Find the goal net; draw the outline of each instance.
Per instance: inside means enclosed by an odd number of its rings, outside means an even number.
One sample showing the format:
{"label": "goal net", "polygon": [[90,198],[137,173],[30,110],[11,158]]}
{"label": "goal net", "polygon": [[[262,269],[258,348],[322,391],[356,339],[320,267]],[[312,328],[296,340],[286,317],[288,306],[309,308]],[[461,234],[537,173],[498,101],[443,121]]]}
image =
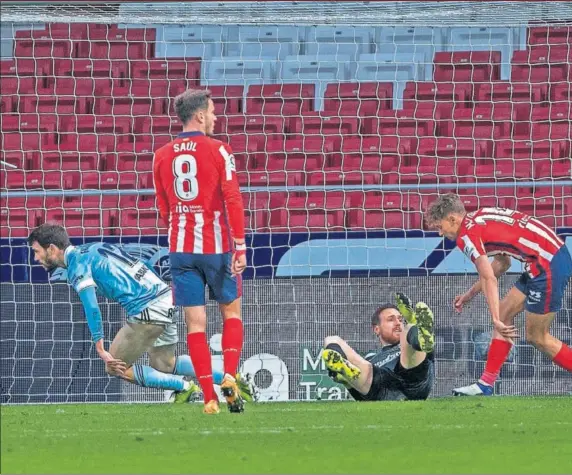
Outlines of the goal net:
{"label": "goal net", "polygon": [[[233,147],[243,193],[248,226],[249,264],[244,289],[245,344],[241,368],[254,376],[263,400],[346,399],[346,391],[329,380],[318,357],[324,336],[339,335],[364,354],[377,348],[369,323],[373,310],[399,290],[428,303],[436,313],[437,382],[433,396],[448,395],[453,387],[474,381],[483,369],[492,324],[483,298],[477,298],[461,316],[453,313],[452,300],[475,281],[474,268],[454,246],[426,228],[422,212],[427,203],[443,192],[458,191],[469,211],[485,205],[516,208],[539,218],[572,243],[571,99],[572,5],[556,2],[322,2],[135,3],[86,5],[2,4],[1,35],[1,332],[2,402],[161,401],[165,395],[108,378],[90,340],[81,304],[60,270],[50,277],[33,262],[25,241],[30,229],[48,220],[65,225],[76,244],[101,240],[118,243],[134,254],[146,258],[169,281],[166,229],[158,218],[151,177],[153,151],[173,138],[181,128],[172,110],[173,97],[191,86],[211,89],[218,117],[216,136]],[[525,342],[520,340],[502,372],[498,387],[500,394],[572,393],[572,378]],[[572,343],[572,291],[570,287],[552,329],[556,337]],[[124,312],[115,304],[102,300],[106,346],[124,322]],[[209,333],[216,366],[221,364],[220,323],[216,306],[209,304]],[[522,270],[516,262],[500,283],[505,293]],[[185,354],[184,336],[177,350]]]}

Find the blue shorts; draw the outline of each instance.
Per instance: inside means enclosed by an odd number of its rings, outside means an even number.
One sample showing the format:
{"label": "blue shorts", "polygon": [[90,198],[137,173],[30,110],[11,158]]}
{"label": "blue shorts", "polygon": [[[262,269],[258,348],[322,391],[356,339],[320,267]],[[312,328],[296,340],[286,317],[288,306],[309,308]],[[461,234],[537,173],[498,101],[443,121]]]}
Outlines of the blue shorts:
{"label": "blue shorts", "polygon": [[526,296],[525,307],[526,311],[537,314],[544,315],[548,313],[559,311],[562,307],[564,292],[572,276],[572,258],[565,244],[553,257],[549,269],[536,277],[532,278],[525,272],[519,279],[514,286]]}
{"label": "blue shorts", "polygon": [[229,304],[241,296],[242,290],[241,276],[232,275],[231,268],[232,253],[214,254],[170,253],[170,263],[172,278],[174,305],[179,306],[201,306],[206,304],[205,293],[205,287],[208,286],[211,299],[223,304]]}

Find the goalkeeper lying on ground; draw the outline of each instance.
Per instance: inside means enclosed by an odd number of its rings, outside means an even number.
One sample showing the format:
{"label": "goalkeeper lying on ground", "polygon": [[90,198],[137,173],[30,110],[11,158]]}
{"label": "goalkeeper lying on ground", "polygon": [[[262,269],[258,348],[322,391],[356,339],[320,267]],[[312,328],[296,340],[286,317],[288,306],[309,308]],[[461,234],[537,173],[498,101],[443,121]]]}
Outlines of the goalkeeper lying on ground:
{"label": "goalkeeper lying on ground", "polygon": [[330,376],[335,381],[345,385],[356,401],[400,400],[405,399],[413,400],[426,399],[432,390],[435,378],[433,349],[434,345],[433,314],[431,310],[425,303],[419,302],[414,309],[406,296],[398,293],[396,297],[397,305],[385,304],[378,308],[372,318],[373,331],[379,339],[381,347],[376,353],[372,353],[363,358],[338,336],[330,336],[326,338],[322,355]]}
{"label": "goalkeeper lying on ground", "polygon": [[[195,393],[200,391],[199,387],[188,378],[196,376],[189,355],[174,356],[178,336],[171,290],[146,263],[125,252],[120,246],[107,243],[93,243],[77,246],[72,246],[65,228],[59,225],[45,224],[33,230],[27,240],[34,252],[34,259],[49,272],[59,268],[66,268],[67,280],[77,292],[83,305],[89,328],[98,354],[105,363],[107,373],[141,386],[174,391],[174,402],[186,402]],[[102,318],[96,294],[96,289],[104,296],[119,303],[127,312],[127,323],[119,330],[107,352],[104,345]],[[243,398],[251,400],[251,385],[246,381],[240,381],[239,385]],[[149,356],[149,366],[134,364],[146,351]],[[223,377],[222,373],[212,375],[219,385]]]}

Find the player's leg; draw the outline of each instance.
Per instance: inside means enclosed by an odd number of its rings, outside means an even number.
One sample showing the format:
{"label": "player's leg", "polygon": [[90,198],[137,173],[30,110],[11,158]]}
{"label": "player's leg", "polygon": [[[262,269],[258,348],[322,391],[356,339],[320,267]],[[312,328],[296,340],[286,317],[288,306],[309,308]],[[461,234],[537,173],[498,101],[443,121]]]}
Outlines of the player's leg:
{"label": "player's leg", "polygon": [[145,352],[149,350],[155,341],[163,333],[163,325],[138,323],[130,322],[123,326],[115,337],[108,351],[115,357],[125,362],[128,368],[120,377],[127,381],[140,386],[179,392],[188,392],[191,388],[191,384],[179,376],[159,371],[150,366],[134,364]]}
{"label": "player's leg", "polygon": [[400,361],[400,365],[405,369],[409,369],[417,367],[422,364],[425,360],[428,353],[433,351],[434,343],[434,316],[432,310],[423,302],[418,302],[414,309],[410,300],[406,295],[397,292],[396,297],[396,304],[406,323],[400,338],[400,346],[401,350]]}
{"label": "player's leg", "polygon": [[[484,370],[480,378],[477,382],[470,385],[453,389],[453,395],[458,396],[465,396],[492,395],[494,391],[494,384],[500,373],[501,369],[509,355],[513,345],[512,340],[505,338],[495,330],[490,345]],[[513,325],[516,315],[523,311],[526,298],[527,279],[524,275],[509,291],[505,297],[500,301],[499,314],[501,321],[508,325]]]}
{"label": "player's leg", "polygon": [[174,305],[183,307],[187,331],[187,342],[189,353],[197,379],[202,389],[205,406],[204,413],[215,414],[219,412],[218,401],[213,384],[211,355],[206,335],[206,325],[205,292],[206,278],[201,266],[206,255],[195,255],[183,253],[170,253],[170,260],[173,282]]}
{"label": "player's leg", "polygon": [[[363,395],[368,394],[371,388],[373,379],[373,368],[371,363],[366,360],[350,347],[350,345],[338,336],[327,336],[324,342],[324,348],[322,352],[322,357],[329,372],[334,373],[334,380],[335,380],[353,388]],[[342,376],[336,379],[335,375]]]}
{"label": "player's leg", "polygon": [[205,273],[211,296],[218,302],[223,321],[222,341],[223,361],[225,375],[221,384],[221,390],[226,400],[230,412],[242,412],[244,408],[244,402],[239,385],[240,376],[238,374],[238,369],[243,343],[243,328],[241,312],[241,303],[242,283],[240,275],[233,275],[231,271],[232,253],[209,256]]}
{"label": "player's leg", "polygon": [[534,280],[526,307],[526,339],[541,351],[551,358],[553,362],[572,373],[572,349],[549,333],[550,327],[558,311],[562,308],[564,292],[572,277],[572,258],[567,248],[563,246],[554,256],[549,267],[544,275],[538,277]]}

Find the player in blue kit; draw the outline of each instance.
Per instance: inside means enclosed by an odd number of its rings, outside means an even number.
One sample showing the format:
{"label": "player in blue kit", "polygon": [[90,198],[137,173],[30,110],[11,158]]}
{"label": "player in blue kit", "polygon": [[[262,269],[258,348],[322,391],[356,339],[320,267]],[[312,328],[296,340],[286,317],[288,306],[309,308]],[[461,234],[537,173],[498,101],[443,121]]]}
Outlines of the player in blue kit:
{"label": "player in blue kit", "polygon": [[[175,356],[175,346],[178,341],[175,314],[170,288],[159,278],[151,268],[119,247],[108,243],[94,243],[77,246],[72,245],[65,229],[60,225],[44,224],[33,230],[27,241],[34,251],[35,260],[49,272],[59,268],[66,268],[68,281],[77,292],[83,305],[89,328],[99,356],[105,363],[107,373],[141,386],[174,391],[174,402],[185,402],[200,388],[187,378],[196,375],[188,355]],[[118,303],[127,311],[127,323],[119,330],[107,352],[104,346],[102,318],[95,290],[105,297]],[[134,364],[146,351],[149,355],[149,366]]]}

